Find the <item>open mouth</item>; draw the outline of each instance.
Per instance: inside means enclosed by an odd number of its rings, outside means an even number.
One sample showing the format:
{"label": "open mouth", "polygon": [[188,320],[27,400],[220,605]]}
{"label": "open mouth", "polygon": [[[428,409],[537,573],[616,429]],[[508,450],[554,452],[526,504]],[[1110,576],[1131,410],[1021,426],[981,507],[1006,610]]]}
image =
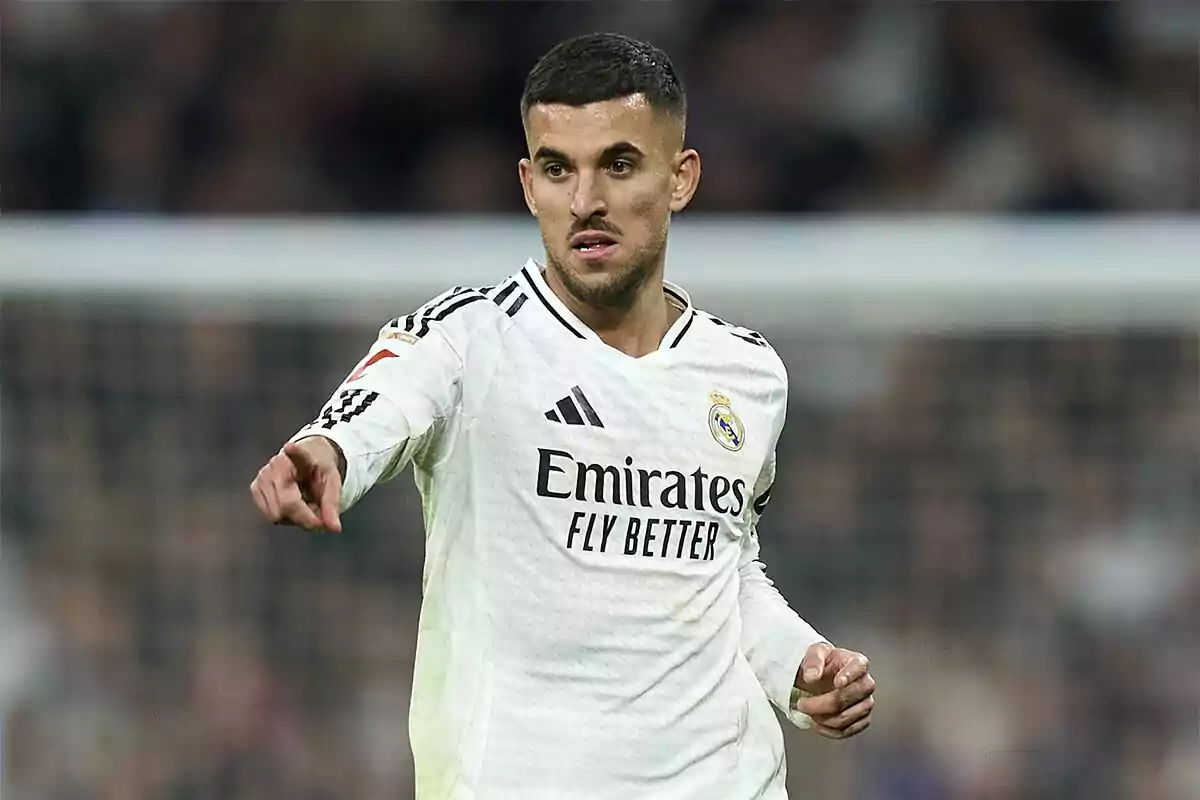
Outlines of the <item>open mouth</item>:
{"label": "open mouth", "polygon": [[595,259],[605,257],[616,247],[617,243],[613,237],[597,231],[589,231],[578,234],[571,239],[571,248],[581,257],[587,259]]}
{"label": "open mouth", "polygon": [[617,244],[614,238],[606,234],[598,232],[585,232],[575,235],[571,240],[571,245],[573,249],[583,252],[594,251]]}

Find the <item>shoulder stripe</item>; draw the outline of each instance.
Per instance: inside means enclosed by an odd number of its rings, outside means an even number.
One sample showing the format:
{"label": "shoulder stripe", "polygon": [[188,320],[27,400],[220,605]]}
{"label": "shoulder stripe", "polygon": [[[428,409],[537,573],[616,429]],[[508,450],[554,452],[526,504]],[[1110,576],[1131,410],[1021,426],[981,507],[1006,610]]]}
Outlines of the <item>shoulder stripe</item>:
{"label": "shoulder stripe", "polygon": [[442,321],[457,309],[476,300],[485,299],[487,291],[494,290],[494,286],[477,288],[456,286],[422,305],[409,315],[393,319],[383,327],[397,330],[401,328],[419,338],[428,333],[430,323]]}
{"label": "shoulder stripe", "polygon": [[769,347],[765,337],[755,331],[738,327],[730,324],[711,314],[706,312],[704,317],[717,325],[727,329],[727,332],[739,339],[756,346],[765,347]]}
{"label": "shoulder stripe", "polygon": [[730,323],[720,318],[709,312],[704,312],[705,316],[713,322],[720,326],[727,327],[739,330],[745,335],[765,341],[765,337],[756,331]]}
{"label": "shoulder stripe", "polygon": [[[499,307],[503,309],[505,303],[518,287],[518,282],[514,280],[491,297],[492,301]],[[523,292],[518,292],[517,296],[505,311],[510,318],[515,316],[528,298]]]}
{"label": "shoulder stripe", "polygon": [[473,293],[459,299],[449,305],[445,306],[437,313],[431,316],[427,315],[422,319],[420,327],[414,334],[417,338],[421,338],[428,333],[430,322],[440,322],[457,310],[469,304],[477,301],[487,299],[481,294]]}
{"label": "shoulder stripe", "polygon": [[[457,286],[424,304],[411,314],[403,318],[405,331],[411,331],[422,318],[430,316],[440,307],[461,295],[472,290],[465,287]],[[393,320],[392,327],[400,327],[400,319]]]}
{"label": "shoulder stripe", "polygon": [[514,317],[518,312],[527,300],[527,296],[524,293],[520,293],[516,299],[507,310],[506,313],[509,317]]}
{"label": "shoulder stripe", "polygon": [[753,338],[736,333],[731,333],[737,338],[757,346],[763,347],[767,346],[763,340]]}
{"label": "shoulder stripe", "polygon": [[528,271],[528,265],[521,270],[530,289],[547,310],[565,327],[574,334],[578,338],[582,339],[587,338],[559,314],[543,295]]}
{"label": "shoulder stripe", "polygon": [[493,300],[497,305],[501,305],[516,288],[518,283],[514,280],[494,295]]}

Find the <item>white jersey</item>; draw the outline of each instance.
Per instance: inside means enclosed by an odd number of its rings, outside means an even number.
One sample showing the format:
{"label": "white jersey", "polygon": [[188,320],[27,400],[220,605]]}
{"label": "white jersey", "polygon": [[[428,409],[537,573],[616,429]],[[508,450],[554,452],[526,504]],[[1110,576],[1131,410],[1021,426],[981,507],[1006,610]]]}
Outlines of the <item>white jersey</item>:
{"label": "white jersey", "polygon": [[634,359],[607,345],[557,300],[533,261],[494,288],[453,290],[383,328],[377,341],[315,420],[294,436],[326,435],[343,449],[347,462],[342,509],[412,462],[423,503],[427,548],[409,729],[420,800],[720,799],[785,798],[784,741],[771,702],[802,727],[808,719],[790,708],[793,683],[805,649],[823,638],[791,610],[762,571],[755,528],[774,480],[774,448],[784,421],[788,381],[781,360],[761,336],[693,308],[686,292],[668,283],[663,291],[683,312],[654,353]]}

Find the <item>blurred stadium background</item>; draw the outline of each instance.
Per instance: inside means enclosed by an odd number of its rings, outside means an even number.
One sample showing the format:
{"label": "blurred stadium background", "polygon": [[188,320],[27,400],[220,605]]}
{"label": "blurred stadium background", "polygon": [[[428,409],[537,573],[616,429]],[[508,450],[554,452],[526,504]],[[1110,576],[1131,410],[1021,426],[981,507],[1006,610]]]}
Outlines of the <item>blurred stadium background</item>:
{"label": "blurred stadium background", "polygon": [[417,497],[407,477],[368,496],[336,538],[260,524],[245,489],[260,464],[317,409],[384,322],[452,282],[489,282],[539,250],[514,177],[523,146],[516,103],[525,71],[559,37],[607,28],[649,37],[672,53],[690,88],[690,138],[706,160],[697,206],[680,218],[668,270],[708,308],[765,331],[786,360],[794,384],[778,492],[762,532],[768,568],[794,606],[830,637],[871,654],[881,685],[877,724],[849,744],[788,732],[792,796],[906,800],[1183,800],[1200,796],[1200,224],[1200,6],[1193,2],[1060,3],[700,2],[681,3],[4,3],[0,42],[0,438],[2,442],[0,672],[5,799],[406,798],[412,795],[406,719],[423,550]]}

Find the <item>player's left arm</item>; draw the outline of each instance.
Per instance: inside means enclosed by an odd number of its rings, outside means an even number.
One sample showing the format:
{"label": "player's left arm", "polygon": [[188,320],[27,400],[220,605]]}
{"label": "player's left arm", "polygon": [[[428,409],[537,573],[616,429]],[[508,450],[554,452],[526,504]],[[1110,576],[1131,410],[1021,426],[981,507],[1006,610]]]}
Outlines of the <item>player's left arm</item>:
{"label": "player's left arm", "polygon": [[[828,738],[849,738],[870,726],[875,681],[869,672],[869,662],[863,654],[835,647],[794,611],[767,576],[760,554],[757,526],[769,500],[776,470],[774,445],[754,487],[748,536],[744,536],[739,564],[739,606],[742,625],[741,648],[772,703],[800,728],[812,728]],[[772,440],[773,446],[781,430],[786,397],[781,406]]]}

